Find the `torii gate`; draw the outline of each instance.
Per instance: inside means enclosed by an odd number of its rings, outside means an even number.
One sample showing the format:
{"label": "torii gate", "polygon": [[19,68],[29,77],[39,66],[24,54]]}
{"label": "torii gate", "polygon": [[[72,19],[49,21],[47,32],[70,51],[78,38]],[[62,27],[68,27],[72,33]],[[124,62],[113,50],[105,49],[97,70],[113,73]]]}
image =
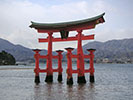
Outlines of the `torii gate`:
{"label": "torii gate", "polygon": [[[45,38],[39,38],[39,42],[48,42],[48,54],[46,55],[41,55],[39,54],[40,50],[38,49],[34,49],[35,55],[34,54],[35,60],[35,83],[40,83],[39,73],[47,72],[45,73],[47,73],[46,77],[45,82],[53,82],[53,72],[57,72],[59,73],[58,77],[58,81],[61,82],[62,80],[62,70],[63,72],[62,65],[62,52],[64,51],[60,50],[56,51],[58,54],[57,56],[53,56],[52,53],[52,42],[58,42],[69,41],[73,41],[77,40],[78,41],[77,54],[78,55],[73,55],[72,52],[73,48],[65,48],[67,51],[67,84],[73,84],[72,72],[73,73],[78,73],[78,83],[86,83],[85,75],[84,74],[89,72],[90,74],[90,82],[94,82],[94,65],[93,67],[94,53],[95,49],[86,49],[91,53],[88,55],[84,55],[83,53],[82,44],[82,40],[89,40],[94,39],[94,35],[88,35],[84,36],[82,33],[83,30],[90,29],[94,29],[97,24],[105,22],[103,17],[105,13],[95,17],[82,20],[69,22],[59,23],[51,23],[53,24],[47,23],[40,23],[30,22],[33,23],[29,26],[32,28],[35,28],[38,32],[39,33],[47,33],[49,37]],[[46,69],[43,69],[43,70],[39,68],[39,59],[47,59],[47,65]],[[84,58],[89,58],[90,60],[90,67],[89,69],[85,69],[84,64]],[[72,58],[77,58],[77,70],[73,70],[72,67]],[[58,59],[58,67],[57,69],[53,69],[52,66],[52,59]],[[69,31],[77,31],[78,34],[77,35],[73,37],[69,37]],[[52,37],[52,34],[55,32],[60,32],[61,36],[60,38],[56,38]]]}

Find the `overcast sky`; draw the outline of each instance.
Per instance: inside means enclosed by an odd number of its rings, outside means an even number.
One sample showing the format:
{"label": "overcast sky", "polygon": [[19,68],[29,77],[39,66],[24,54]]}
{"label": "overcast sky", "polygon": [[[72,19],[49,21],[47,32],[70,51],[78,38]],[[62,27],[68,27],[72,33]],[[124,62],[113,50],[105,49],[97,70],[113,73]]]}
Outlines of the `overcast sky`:
{"label": "overcast sky", "polygon": [[[33,48],[40,48],[47,49],[47,43],[38,43],[38,38],[41,37],[46,37],[48,36],[44,34],[37,34],[37,30],[29,28],[30,22],[32,21],[44,23],[53,22],[59,22],[79,20],[96,16],[105,12],[105,16],[104,17],[106,22],[103,24],[99,24],[95,29],[87,31],[83,31],[84,34],[95,34],[95,41],[107,41],[113,39],[133,38],[133,10],[133,0],[0,0],[0,38],[2,38],[6,39],[15,44],[20,44],[26,47]],[[58,49],[62,49],[69,46],[76,47],[78,43],[74,42],[66,42],[64,46],[64,43],[54,43],[53,49],[55,50]],[[71,32],[70,35],[76,35],[76,32]],[[55,37],[59,37],[58,33],[57,32],[54,36]],[[84,41],[83,44],[84,44],[90,41],[88,40],[89,41]]]}

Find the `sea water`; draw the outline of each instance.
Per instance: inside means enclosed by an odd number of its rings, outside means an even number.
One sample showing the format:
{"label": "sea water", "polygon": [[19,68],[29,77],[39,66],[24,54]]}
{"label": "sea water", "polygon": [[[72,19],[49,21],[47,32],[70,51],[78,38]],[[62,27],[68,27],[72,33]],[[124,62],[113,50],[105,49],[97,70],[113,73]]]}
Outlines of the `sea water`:
{"label": "sea water", "polygon": [[[74,83],[71,87],[66,84],[66,70],[67,64],[63,62],[63,81],[62,83],[58,83],[57,79],[58,73],[54,73],[54,80],[52,84],[48,84],[44,82],[46,74],[41,72],[40,76],[41,82],[39,85],[35,85],[34,80],[34,73],[33,68],[34,70],[34,65],[26,66],[0,66],[0,100],[133,100],[133,64],[95,64],[95,83],[93,84],[89,82],[89,74],[85,74],[85,75],[87,82],[86,84],[82,85],[77,84],[77,74],[73,74],[73,77]],[[40,68],[44,69],[46,68],[46,64],[40,64]],[[57,64],[53,64],[53,68],[57,68]],[[76,64],[73,64],[73,69],[76,69]],[[89,68],[89,64],[86,64],[85,68]]]}

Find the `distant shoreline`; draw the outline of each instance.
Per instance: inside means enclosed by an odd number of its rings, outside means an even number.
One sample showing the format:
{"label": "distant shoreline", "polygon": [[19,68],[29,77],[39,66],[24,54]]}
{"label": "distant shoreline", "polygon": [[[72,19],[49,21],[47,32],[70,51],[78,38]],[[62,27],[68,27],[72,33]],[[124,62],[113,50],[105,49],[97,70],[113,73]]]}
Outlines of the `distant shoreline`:
{"label": "distant shoreline", "polygon": [[[23,64],[8,65],[0,65],[1,66],[19,66],[17,67],[22,66],[35,66],[35,63],[25,63]],[[99,63],[94,62],[94,64],[133,64],[133,63],[124,63],[118,62],[120,63],[112,62],[97,62]],[[5,68],[0,68],[0,70],[4,70],[9,69],[7,68],[3,69]],[[40,64],[46,64],[46,62],[42,63],[44,62],[40,62]],[[74,61],[71,63],[76,64],[78,63]],[[85,62],[85,64],[89,64],[89,62]],[[33,69],[31,68],[24,68],[27,69]],[[64,63],[68,63],[66,62],[62,62],[62,64]],[[18,69],[18,68],[11,68],[14,69]],[[19,70],[20,69],[22,68],[19,68]],[[22,69],[24,69],[23,67]],[[57,62],[57,64],[58,64],[58,63]]]}
{"label": "distant shoreline", "polygon": [[0,70],[30,70],[35,68],[0,68]]}

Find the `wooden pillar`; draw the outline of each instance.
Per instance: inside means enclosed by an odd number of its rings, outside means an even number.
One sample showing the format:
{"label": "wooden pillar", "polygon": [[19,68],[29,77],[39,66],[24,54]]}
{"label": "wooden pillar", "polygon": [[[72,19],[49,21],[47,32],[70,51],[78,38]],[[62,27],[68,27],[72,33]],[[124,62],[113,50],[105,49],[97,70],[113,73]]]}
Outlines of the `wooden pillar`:
{"label": "wooden pillar", "polygon": [[86,50],[90,52],[90,81],[91,83],[95,82],[94,75],[94,53],[96,49],[88,49]]}
{"label": "wooden pillar", "polygon": [[56,51],[58,54],[58,79],[57,79],[60,83],[62,80],[62,70],[63,72],[62,65],[62,58],[63,58],[62,54],[63,50],[58,50]]}
{"label": "wooden pillar", "polygon": [[38,84],[40,83],[39,70],[40,72],[39,63],[39,52],[42,50],[37,49],[33,49],[34,53],[35,52],[34,56],[35,60],[35,70],[34,68],[35,76],[35,83]]}
{"label": "wooden pillar", "polygon": [[45,82],[53,82],[53,75],[52,62],[52,37],[53,39],[52,34],[54,34],[50,32],[49,34],[48,32],[48,53],[47,57],[48,55],[47,62],[47,73],[46,77]]}
{"label": "wooden pillar", "polygon": [[71,58],[72,54],[72,50],[75,48],[72,48],[68,47],[70,48],[65,48],[67,51],[67,72],[66,70],[67,74],[67,83],[68,85],[72,85],[73,83],[72,70],[72,56]]}
{"label": "wooden pillar", "polygon": [[84,65],[84,56],[82,46],[82,30],[78,31],[77,30],[78,34],[77,37],[78,35],[78,41],[77,54],[78,55],[77,62],[78,78],[77,82],[80,84],[81,83],[86,83],[86,81],[84,73],[84,68],[85,70]]}

